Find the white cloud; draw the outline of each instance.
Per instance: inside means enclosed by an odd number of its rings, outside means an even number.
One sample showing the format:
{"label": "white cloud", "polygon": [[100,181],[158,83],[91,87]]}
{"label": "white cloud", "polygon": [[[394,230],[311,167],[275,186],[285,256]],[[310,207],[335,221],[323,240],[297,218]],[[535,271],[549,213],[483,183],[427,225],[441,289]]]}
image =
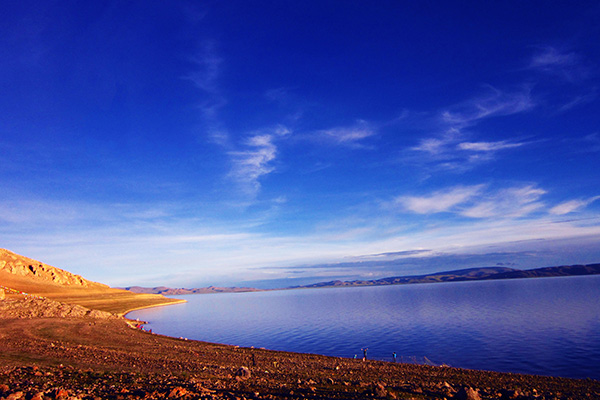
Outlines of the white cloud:
{"label": "white cloud", "polygon": [[529,69],[536,70],[551,75],[558,76],[571,83],[578,83],[588,78],[589,74],[589,69],[584,63],[580,56],[573,52],[565,52],[551,46],[548,46],[541,49],[532,57],[528,66]]}
{"label": "white cloud", "polygon": [[410,157],[411,163],[424,163],[433,164],[435,168],[454,171],[464,171],[470,169],[479,164],[493,160],[498,152],[518,148],[531,144],[528,142],[523,142],[506,140],[498,141],[467,141],[464,134],[458,128],[450,128],[442,136],[435,138],[425,138],[416,146],[409,150],[425,154],[420,157]]}
{"label": "white cloud", "polygon": [[494,142],[464,142],[458,144],[458,149],[462,150],[466,150],[484,152],[493,152],[501,150],[519,147],[524,145],[524,143],[513,143],[506,141],[498,141]]}
{"label": "white cloud", "polygon": [[436,138],[426,138],[421,140],[419,144],[410,150],[425,152],[433,156],[442,156],[453,150],[454,147],[458,141],[462,140],[463,136],[459,129],[451,128],[444,132],[444,134]]}
{"label": "white cloud", "polygon": [[483,185],[476,185],[474,186],[461,186],[452,188],[448,190],[438,191],[429,196],[418,197],[414,196],[401,196],[396,199],[396,203],[408,210],[420,214],[426,214],[450,211],[458,205],[468,201],[481,192]]}
{"label": "white cloud", "polygon": [[291,132],[283,126],[279,126],[274,129],[269,130],[265,133],[257,133],[247,138],[243,144],[244,150],[229,152],[233,163],[231,174],[232,177],[243,185],[244,190],[249,194],[254,195],[260,190],[260,185],[259,178],[274,171],[274,166],[270,163],[276,158],[277,152],[276,139],[287,135]]}
{"label": "white cloud", "polygon": [[600,196],[596,196],[585,200],[581,199],[570,200],[557,205],[549,210],[549,213],[555,215],[564,215],[573,212],[577,211],[587,206],[593,202],[600,199]]}
{"label": "white cloud", "polygon": [[490,93],[484,96],[478,97],[457,105],[441,113],[441,117],[442,121],[458,129],[473,125],[484,119],[494,117],[511,115],[527,111],[533,108],[535,104],[532,98],[530,89],[526,87],[518,91],[512,92],[505,92],[497,89],[490,86]]}
{"label": "white cloud", "polygon": [[485,190],[486,185],[480,185],[451,187],[444,190],[437,191],[427,196],[403,196],[396,198],[395,203],[400,205],[406,210],[419,214],[430,214],[444,212],[451,212],[461,216],[472,218],[516,218],[528,215],[544,206],[539,200],[547,191],[537,188],[531,185],[507,188],[493,192]]}
{"label": "white cloud", "polygon": [[484,200],[475,202],[461,211],[460,214],[467,217],[476,218],[490,218],[494,217],[509,218],[516,218],[528,215],[544,206],[539,200],[542,195],[546,194],[545,190],[529,185],[522,187],[516,187],[504,189],[492,194],[488,194]]}
{"label": "white cloud", "polygon": [[529,88],[525,88],[512,92],[505,92],[491,87],[488,94],[465,101],[440,112],[436,123],[443,133],[433,136],[422,138],[417,145],[409,149],[411,153],[406,159],[412,163],[421,164],[438,169],[461,172],[471,169],[479,164],[493,160],[497,152],[521,147],[529,143],[519,141],[509,140],[492,141],[480,140],[467,140],[475,134],[466,130],[466,128],[471,128],[488,118],[512,115],[528,111],[535,106]]}
{"label": "white cloud", "polygon": [[338,127],[319,131],[320,135],[339,144],[358,146],[358,142],[362,140],[377,134],[376,130],[368,123],[363,120],[359,120],[355,125],[348,127]]}
{"label": "white cloud", "polygon": [[563,53],[559,52],[556,48],[550,47],[546,47],[536,54],[532,58],[529,65],[530,68],[539,68],[541,69],[554,67],[559,66],[561,67],[573,65],[577,63],[577,56],[573,53]]}

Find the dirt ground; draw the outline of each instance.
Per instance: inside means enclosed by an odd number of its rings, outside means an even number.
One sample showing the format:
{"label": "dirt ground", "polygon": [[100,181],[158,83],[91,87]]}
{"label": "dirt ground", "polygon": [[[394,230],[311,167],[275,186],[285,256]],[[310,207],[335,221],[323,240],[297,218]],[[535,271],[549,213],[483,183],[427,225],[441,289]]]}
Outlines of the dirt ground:
{"label": "dirt ground", "polygon": [[382,398],[407,399],[600,399],[600,381],[568,379],[477,371],[452,368],[349,359],[236,347],[167,337],[135,329],[122,318],[96,318],[91,316],[8,318],[0,314],[0,399],[161,399],[166,398],[201,399],[346,399]]}

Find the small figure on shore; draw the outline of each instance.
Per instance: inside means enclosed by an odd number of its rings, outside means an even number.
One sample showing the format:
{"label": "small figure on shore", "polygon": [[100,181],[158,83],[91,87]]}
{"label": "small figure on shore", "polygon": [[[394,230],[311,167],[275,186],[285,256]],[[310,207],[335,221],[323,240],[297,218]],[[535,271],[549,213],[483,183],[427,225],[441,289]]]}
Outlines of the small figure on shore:
{"label": "small figure on shore", "polygon": [[364,348],[360,350],[364,351],[363,352],[363,361],[367,360],[367,352],[368,348]]}
{"label": "small figure on shore", "polygon": [[397,359],[397,357],[396,352],[393,352],[393,362],[396,363]]}
{"label": "small figure on shore", "polygon": [[355,359],[357,359],[357,355],[355,353],[354,358]]}

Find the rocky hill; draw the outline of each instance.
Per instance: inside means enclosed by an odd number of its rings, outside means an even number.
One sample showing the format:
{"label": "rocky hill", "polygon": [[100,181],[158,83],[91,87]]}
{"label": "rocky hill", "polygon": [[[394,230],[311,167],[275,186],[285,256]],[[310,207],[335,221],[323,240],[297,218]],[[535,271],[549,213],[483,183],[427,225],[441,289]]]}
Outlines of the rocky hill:
{"label": "rocky hill", "polygon": [[101,286],[108,287],[108,286],[87,280],[80,276],[58,268],[48,265],[36,260],[23,256],[17,254],[5,249],[0,249],[0,271],[8,273],[17,276],[28,278],[39,281],[61,285],[70,286],[86,287],[95,286]]}
{"label": "rocky hill", "polygon": [[[122,315],[134,309],[185,302],[181,299],[171,299],[157,294],[138,294],[123,290],[111,288],[106,285],[88,280],[80,276],[33,259],[17,254],[5,249],[0,249],[0,293],[6,292],[6,300],[2,300],[7,307],[9,298],[13,300],[19,298],[49,300],[42,302],[13,303],[10,309],[0,310],[0,315],[11,315],[18,312],[17,308],[23,306],[34,309],[33,315],[44,316],[78,315],[93,310]],[[66,305],[84,307],[87,311],[76,308],[70,308]],[[61,304],[49,303],[50,299]]]}

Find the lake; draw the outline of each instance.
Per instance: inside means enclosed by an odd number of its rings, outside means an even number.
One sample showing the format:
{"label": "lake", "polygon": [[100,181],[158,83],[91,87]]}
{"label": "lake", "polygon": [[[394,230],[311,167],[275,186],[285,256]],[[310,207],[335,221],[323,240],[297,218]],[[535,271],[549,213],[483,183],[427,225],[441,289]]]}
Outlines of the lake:
{"label": "lake", "polygon": [[243,346],[345,357],[362,357],[362,348],[368,348],[368,359],[392,361],[392,352],[397,352],[398,361],[413,362],[429,362],[465,368],[579,378],[600,379],[600,276],[568,277],[366,287],[290,290],[259,292],[176,296],[187,299],[187,303],[130,312],[127,317],[150,321],[148,327],[157,333],[178,337]]}

